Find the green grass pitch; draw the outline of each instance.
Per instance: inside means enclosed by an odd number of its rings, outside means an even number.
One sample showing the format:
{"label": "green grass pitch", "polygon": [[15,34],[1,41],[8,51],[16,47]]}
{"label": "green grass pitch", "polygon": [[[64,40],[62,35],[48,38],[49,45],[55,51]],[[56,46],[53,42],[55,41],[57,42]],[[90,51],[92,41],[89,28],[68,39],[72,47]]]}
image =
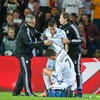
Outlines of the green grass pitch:
{"label": "green grass pitch", "polygon": [[[92,94],[83,94],[83,97],[81,98],[72,97],[72,98],[58,97],[35,97],[21,96],[12,96],[12,92],[0,92],[0,100],[91,100],[89,99],[96,100],[100,100],[100,95]],[[41,93],[34,93],[38,95]]]}

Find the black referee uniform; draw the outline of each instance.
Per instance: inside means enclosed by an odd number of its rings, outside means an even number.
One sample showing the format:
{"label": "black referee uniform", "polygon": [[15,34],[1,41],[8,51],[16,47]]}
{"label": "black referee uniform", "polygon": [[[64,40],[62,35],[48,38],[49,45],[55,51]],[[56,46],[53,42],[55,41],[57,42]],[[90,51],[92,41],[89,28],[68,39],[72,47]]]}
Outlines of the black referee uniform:
{"label": "black referee uniform", "polygon": [[81,59],[82,46],[82,42],[83,42],[81,34],[79,30],[76,25],[72,22],[71,22],[67,23],[67,24],[63,26],[63,25],[59,27],[62,29],[66,32],[67,36],[70,41],[69,46],[68,54],[71,58],[73,62],[75,67],[76,77],[77,83],[77,87],[78,91],[82,91],[82,78],[81,71],[81,67],[80,63]]}

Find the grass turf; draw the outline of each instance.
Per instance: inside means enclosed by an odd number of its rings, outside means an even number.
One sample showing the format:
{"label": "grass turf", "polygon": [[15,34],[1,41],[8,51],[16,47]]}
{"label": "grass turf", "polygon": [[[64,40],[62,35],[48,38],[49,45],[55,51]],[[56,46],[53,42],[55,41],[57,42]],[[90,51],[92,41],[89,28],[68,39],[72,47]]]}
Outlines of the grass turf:
{"label": "grass turf", "polygon": [[[35,97],[21,96],[12,96],[12,93],[10,92],[0,92],[0,100],[43,100],[41,99],[46,100],[80,100],[78,99],[85,100],[91,100],[89,99],[96,100],[100,100],[100,95],[95,95],[97,94],[93,95],[95,94],[83,94],[83,97],[81,98],[72,97],[72,98],[58,97]],[[34,93],[38,95],[39,94],[41,93]]]}

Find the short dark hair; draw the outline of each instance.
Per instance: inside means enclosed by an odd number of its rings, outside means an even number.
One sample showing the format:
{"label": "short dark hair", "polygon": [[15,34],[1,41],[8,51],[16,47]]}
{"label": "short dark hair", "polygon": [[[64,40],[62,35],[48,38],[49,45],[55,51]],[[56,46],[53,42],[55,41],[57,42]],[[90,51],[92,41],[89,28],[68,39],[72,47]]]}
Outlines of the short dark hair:
{"label": "short dark hair", "polygon": [[20,14],[20,10],[18,9],[14,9],[13,13],[15,13],[15,12]]}
{"label": "short dark hair", "polygon": [[57,53],[52,49],[47,49],[45,52],[45,56],[51,57],[49,56],[56,56]]}
{"label": "short dark hair", "polygon": [[56,21],[52,19],[50,21],[49,19],[48,26],[52,27],[56,25],[57,25]]}
{"label": "short dark hair", "polygon": [[75,13],[71,13],[71,17],[72,16],[77,18],[77,14]]}
{"label": "short dark hair", "polygon": [[59,14],[62,15],[64,19],[66,18],[69,23],[70,19],[70,14],[66,12],[67,13],[63,13]]}

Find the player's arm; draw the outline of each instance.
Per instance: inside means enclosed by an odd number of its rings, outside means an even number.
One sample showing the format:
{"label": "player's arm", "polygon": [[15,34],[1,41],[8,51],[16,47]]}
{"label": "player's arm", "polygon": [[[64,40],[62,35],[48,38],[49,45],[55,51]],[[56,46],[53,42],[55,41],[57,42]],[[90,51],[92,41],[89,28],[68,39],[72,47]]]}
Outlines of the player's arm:
{"label": "player's arm", "polygon": [[62,64],[63,63],[59,62],[56,69],[57,77],[57,81],[61,83],[63,81],[62,74]]}
{"label": "player's arm", "polygon": [[69,38],[63,39],[63,43],[68,44],[82,44],[83,42],[82,38],[80,37],[81,38],[71,39],[67,39]]}
{"label": "player's arm", "polygon": [[[69,44],[68,43],[64,43],[62,44],[64,44],[65,48],[64,48],[66,52],[67,53],[69,49]],[[67,37],[65,31],[63,31],[63,35],[64,33],[62,40],[62,43],[63,41],[63,39],[66,39]]]}
{"label": "player's arm", "polygon": [[65,11],[66,4],[64,0],[62,3],[62,7],[61,12],[64,13]]}
{"label": "player's arm", "polygon": [[79,11],[79,15],[77,19],[78,23],[80,21],[82,14],[83,8],[80,8]]}
{"label": "player's arm", "polygon": [[40,39],[43,40],[47,40],[46,31],[46,30],[41,34]]}
{"label": "player's arm", "polygon": [[[73,27],[76,28],[76,30],[73,29],[72,27],[69,31],[69,34],[72,34],[73,33],[74,38],[72,38],[71,35],[70,38],[63,39],[63,43],[65,43],[65,44],[75,44],[78,45],[83,43],[83,40],[80,31],[76,27]],[[77,30],[77,31],[76,30]]]}
{"label": "player's arm", "polygon": [[43,39],[46,40],[47,39],[46,35],[43,35]]}
{"label": "player's arm", "polygon": [[67,53],[69,49],[69,45],[67,44],[65,44],[65,49],[66,53]]}

